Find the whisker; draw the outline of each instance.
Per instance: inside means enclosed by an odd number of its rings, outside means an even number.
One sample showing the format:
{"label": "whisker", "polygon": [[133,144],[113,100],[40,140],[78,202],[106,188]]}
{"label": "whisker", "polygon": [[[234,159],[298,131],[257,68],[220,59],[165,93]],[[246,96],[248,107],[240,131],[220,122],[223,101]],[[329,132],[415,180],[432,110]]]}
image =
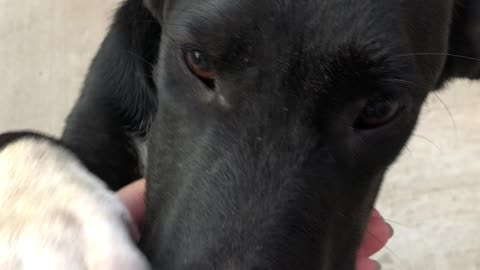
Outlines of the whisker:
{"label": "whisker", "polygon": [[432,140],[422,135],[414,134],[411,136],[413,137],[422,139],[426,141],[435,147],[439,152],[443,152],[439,146],[435,144]]}
{"label": "whisker", "polygon": [[397,58],[415,56],[447,56],[457,58],[474,61],[479,62],[480,62],[480,58],[471,57],[463,55],[454,54],[446,53],[413,53],[411,54],[401,54],[393,56],[391,57],[393,58]]}
{"label": "whisker", "polygon": [[385,219],[384,217],[384,220],[388,223],[404,227],[405,228],[414,228],[413,226],[409,226],[405,224],[403,224],[399,222],[389,219]]}
{"label": "whisker", "polygon": [[155,66],[155,65],[156,64],[152,63],[143,57],[137,54],[132,51],[128,50],[121,50],[121,51],[130,55],[134,57],[144,63],[148,65],[152,68],[156,67]]}
{"label": "whisker", "polygon": [[413,82],[406,80],[402,79],[390,78],[389,79],[385,79],[383,80],[387,82],[398,83],[410,85],[417,86],[417,84]]}
{"label": "whisker", "polygon": [[406,144],[405,149],[410,155],[411,156],[412,156],[412,152],[408,145],[407,146]]}
{"label": "whisker", "polygon": [[451,120],[453,128],[454,128],[455,134],[455,144],[459,143],[458,142],[458,136],[459,138],[457,124],[455,120],[451,111],[446,104],[436,92],[433,92],[433,93],[438,100],[440,101],[444,108],[447,112]]}

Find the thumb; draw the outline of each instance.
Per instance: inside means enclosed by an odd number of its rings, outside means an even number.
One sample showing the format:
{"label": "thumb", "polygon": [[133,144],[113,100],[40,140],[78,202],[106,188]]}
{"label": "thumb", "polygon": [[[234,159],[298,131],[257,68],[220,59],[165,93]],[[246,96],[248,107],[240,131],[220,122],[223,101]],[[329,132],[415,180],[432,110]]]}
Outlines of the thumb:
{"label": "thumb", "polygon": [[123,188],[117,192],[117,195],[129,211],[133,221],[138,228],[142,228],[143,227],[145,208],[145,200],[146,182],[144,178],[135,182]]}

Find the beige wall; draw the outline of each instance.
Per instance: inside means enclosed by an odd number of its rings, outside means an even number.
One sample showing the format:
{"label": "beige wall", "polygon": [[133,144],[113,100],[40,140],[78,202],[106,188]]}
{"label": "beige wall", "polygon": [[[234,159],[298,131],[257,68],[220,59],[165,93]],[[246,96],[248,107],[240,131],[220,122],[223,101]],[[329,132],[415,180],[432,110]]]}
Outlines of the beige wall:
{"label": "beige wall", "polygon": [[32,128],[57,134],[61,131],[65,117],[76,98],[88,65],[107,28],[107,24],[113,13],[113,9],[119,1],[115,0],[103,0],[99,1],[85,0],[78,1],[68,0],[0,0],[0,91],[1,95],[0,104],[0,130]]}
{"label": "beige wall", "polygon": [[[383,190],[379,205],[385,216],[392,221],[397,233],[388,250],[379,256],[384,264],[384,269],[406,270],[411,269],[433,270],[456,269],[469,270],[480,269],[480,84],[465,81],[454,84],[440,95],[450,111],[450,115],[435,95],[431,98],[425,109],[420,126],[403,156],[389,176]],[[65,117],[76,97],[90,60],[103,36],[118,0],[46,0],[40,1],[28,0],[0,0],[0,131],[28,128],[59,134]]]}

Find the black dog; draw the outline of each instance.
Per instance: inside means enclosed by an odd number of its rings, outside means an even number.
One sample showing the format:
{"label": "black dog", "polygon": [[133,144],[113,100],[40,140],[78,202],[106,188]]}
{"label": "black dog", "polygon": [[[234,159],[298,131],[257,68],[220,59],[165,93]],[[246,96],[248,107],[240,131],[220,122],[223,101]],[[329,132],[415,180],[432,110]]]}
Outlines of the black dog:
{"label": "black dog", "polygon": [[441,87],[444,82],[453,77],[480,78],[480,26],[480,3],[476,0],[389,0],[299,0],[293,1],[271,0],[214,1],[170,0],[127,0],[118,11],[112,28],[93,63],[81,96],[69,118],[61,141],[114,190],[144,175],[148,177],[146,230],[141,245],[155,269],[169,270],[202,269],[354,269],[355,255],[384,174],[403,148],[414,128],[421,107],[428,93]]}

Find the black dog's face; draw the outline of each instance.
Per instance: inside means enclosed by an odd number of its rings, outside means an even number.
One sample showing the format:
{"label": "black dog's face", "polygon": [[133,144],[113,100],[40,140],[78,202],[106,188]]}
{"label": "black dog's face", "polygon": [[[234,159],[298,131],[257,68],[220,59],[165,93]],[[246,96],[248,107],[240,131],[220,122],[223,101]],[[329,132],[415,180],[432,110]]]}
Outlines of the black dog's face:
{"label": "black dog's face", "polygon": [[162,14],[162,37],[157,65],[153,74],[158,93],[159,109],[149,138],[148,187],[147,201],[149,214],[143,246],[156,269],[249,269],[353,269],[355,254],[385,171],[402,149],[415,125],[421,105],[439,74],[444,58],[419,59],[408,55],[425,47],[438,51],[445,50],[446,40],[429,32],[444,25],[443,8],[432,2],[432,19],[413,31],[409,25],[420,5],[413,1],[388,1],[389,5],[380,4],[384,1],[186,1],[170,1],[153,13]]}

